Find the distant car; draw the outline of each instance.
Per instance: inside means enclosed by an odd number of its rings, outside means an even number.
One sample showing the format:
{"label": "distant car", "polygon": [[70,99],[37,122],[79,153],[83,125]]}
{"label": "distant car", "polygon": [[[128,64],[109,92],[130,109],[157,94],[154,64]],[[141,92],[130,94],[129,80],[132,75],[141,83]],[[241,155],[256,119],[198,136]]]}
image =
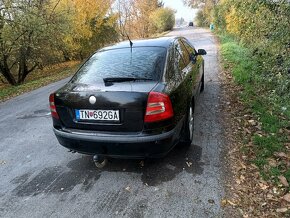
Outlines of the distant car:
{"label": "distant car", "polygon": [[80,68],[68,83],[49,97],[54,132],[60,144],[73,151],[91,155],[95,155],[94,161],[100,164],[106,157],[125,158],[163,157],[181,140],[190,145],[193,137],[193,130],[194,112],[199,94],[204,88],[204,61],[201,55],[205,55],[206,51],[200,48],[197,52],[187,39],[180,37],[166,37],[162,38],[134,41],[132,46],[126,41],[100,50],[93,54]]}
{"label": "distant car", "polygon": [[192,26],[193,27],[194,26],[193,22],[189,22],[188,26]]}

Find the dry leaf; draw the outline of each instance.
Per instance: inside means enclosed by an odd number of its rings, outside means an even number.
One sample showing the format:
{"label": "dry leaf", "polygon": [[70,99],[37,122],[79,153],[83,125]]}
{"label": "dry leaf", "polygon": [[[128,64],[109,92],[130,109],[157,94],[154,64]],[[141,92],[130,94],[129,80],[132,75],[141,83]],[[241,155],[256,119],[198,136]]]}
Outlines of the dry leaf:
{"label": "dry leaf", "polygon": [[287,158],[287,155],[283,152],[276,152],[273,154],[277,157],[282,157]]}
{"label": "dry leaf", "polygon": [[284,194],[283,198],[285,201],[290,202],[290,193],[289,193],[285,195]]}
{"label": "dry leaf", "polygon": [[288,209],[286,208],[280,208],[276,209],[276,212],[280,213],[284,213],[287,212]]}
{"label": "dry leaf", "polygon": [[277,163],[276,160],[275,160],[271,158],[269,158],[268,161],[269,161],[269,165],[272,167],[277,167]]}
{"label": "dry leaf", "polygon": [[131,191],[131,190],[130,186],[129,186],[124,189],[129,192]]}
{"label": "dry leaf", "polygon": [[229,200],[227,200],[228,203],[233,206],[237,206],[238,205],[233,202]]}
{"label": "dry leaf", "polygon": [[255,126],[257,124],[255,120],[248,120],[249,124],[252,124],[250,125]]}
{"label": "dry leaf", "polygon": [[263,183],[259,183],[260,188],[263,190],[265,190],[269,188],[269,186]]}
{"label": "dry leaf", "polygon": [[225,207],[227,204],[227,200],[226,199],[222,199],[221,204],[222,207]]}
{"label": "dry leaf", "polygon": [[193,162],[186,162],[187,166],[190,167],[191,167],[192,163]]}
{"label": "dry leaf", "polygon": [[289,183],[288,183],[286,178],[285,177],[281,175],[282,176],[278,176],[278,177],[280,181],[285,187],[289,187]]}

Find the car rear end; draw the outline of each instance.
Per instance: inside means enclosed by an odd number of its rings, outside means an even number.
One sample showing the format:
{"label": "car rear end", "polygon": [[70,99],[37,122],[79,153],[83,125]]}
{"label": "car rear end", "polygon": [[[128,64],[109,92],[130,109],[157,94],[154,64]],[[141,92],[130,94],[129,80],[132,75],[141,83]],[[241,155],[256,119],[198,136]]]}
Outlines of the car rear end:
{"label": "car rear end", "polygon": [[64,146],[74,151],[87,154],[96,154],[105,156],[130,158],[159,157],[163,156],[170,151],[178,139],[173,121],[174,114],[172,104],[167,94],[163,93],[165,85],[160,82],[163,74],[167,52],[166,48],[160,47],[134,47],[132,48],[121,48],[109,50],[104,50],[93,55],[79,70],[69,83],[55,93],[50,95],[50,105],[55,135],[60,143]]}

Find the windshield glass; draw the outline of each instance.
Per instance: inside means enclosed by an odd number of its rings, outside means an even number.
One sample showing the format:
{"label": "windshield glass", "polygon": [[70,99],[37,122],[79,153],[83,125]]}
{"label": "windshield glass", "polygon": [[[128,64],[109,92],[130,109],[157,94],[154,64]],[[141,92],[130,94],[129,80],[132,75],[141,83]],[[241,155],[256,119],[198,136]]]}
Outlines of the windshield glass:
{"label": "windshield glass", "polygon": [[73,78],[71,82],[76,83],[93,84],[97,82],[103,81],[104,78],[140,78],[157,81],[161,78],[164,67],[165,60],[166,56],[166,49],[162,47],[133,47],[131,53],[131,48],[125,48],[115,49],[98,52],[91,57],[79,70]]}

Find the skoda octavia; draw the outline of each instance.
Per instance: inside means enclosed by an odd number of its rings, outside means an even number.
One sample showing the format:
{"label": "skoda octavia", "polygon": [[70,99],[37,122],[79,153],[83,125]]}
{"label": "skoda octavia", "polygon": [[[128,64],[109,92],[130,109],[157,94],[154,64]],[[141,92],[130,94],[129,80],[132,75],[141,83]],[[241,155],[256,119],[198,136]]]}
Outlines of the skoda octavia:
{"label": "skoda octavia", "polygon": [[181,140],[190,145],[192,141],[193,134],[194,112],[199,94],[204,88],[204,62],[201,56],[207,53],[202,49],[196,50],[184,37],[164,37],[155,39],[141,40],[131,42],[125,41],[99,50],[90,57],[80,68],[68,83],[54,93],[50,95],[49,99],[54,132],[60,144],[72,151],[93,155],[100,157],[131,158],[161,157],[165,155]]}

